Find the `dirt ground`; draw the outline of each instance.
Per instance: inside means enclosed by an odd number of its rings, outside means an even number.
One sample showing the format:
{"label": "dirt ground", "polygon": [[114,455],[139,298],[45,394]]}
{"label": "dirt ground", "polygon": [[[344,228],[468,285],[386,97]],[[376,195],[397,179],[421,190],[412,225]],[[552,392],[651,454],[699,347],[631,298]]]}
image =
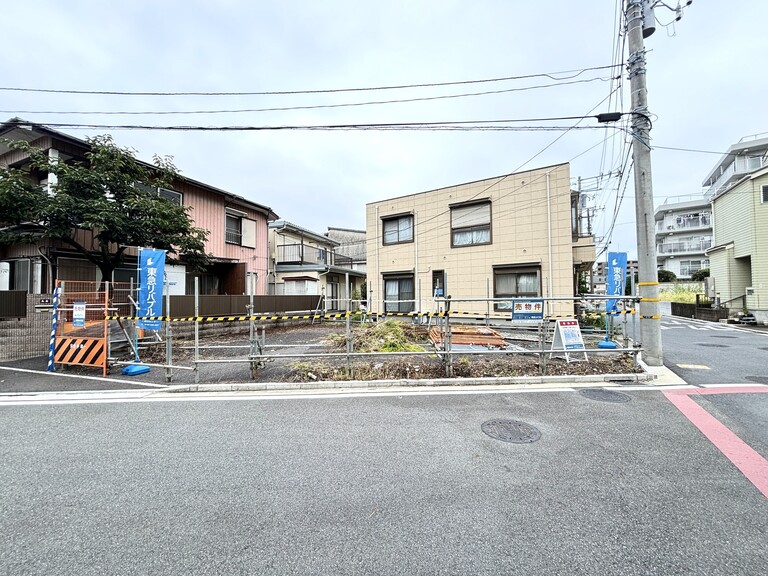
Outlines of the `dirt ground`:
{"label": "dirt ground", "polygon": [[[383,354],[372,357],[353,357],[347,363],[344,322],[316,324],[266,325],[266,347],[263,352],[265,356],[255,373],[254,381],[271,382],[296,382],[322,380],[428,379],[446,377],[446,365],[438,354],[405,355]],[[507,342],[519,351],[487,356],[455,354],[453,360],[453,377],[481,377],[620,374],[642,372],[641,368],[634,366],[632,354],[617,352],[590,354],[588,361],[573,361],[522,351],[539,347],[537,333],[503,329],[503,333]],[[221,364],[210,364],[207,370],[215,372],[215,381],[250,379],[248,363],[227,364],[226,360],[247,359],[250,348],[247,331],[240,327],[233,327],[232,333],[201,337],[200,359],[225,361]],[[428,352],[435,351],[425,328],[403,322],[409,347],[414,344]],[[194,359],[193,339],[175,339],[173,346],[173,364],[188,363]],[[165,345],[154,345],[142,351],[141,358],[144,362],[164,362]],[[354,350],[366,350],[369,337],[358,324],[353,329]],[[587,332],[584,337],[587,348],[595,347],[603,334],[592,335]],[[343,355],[339,357],[327,356],[334,353]]]}

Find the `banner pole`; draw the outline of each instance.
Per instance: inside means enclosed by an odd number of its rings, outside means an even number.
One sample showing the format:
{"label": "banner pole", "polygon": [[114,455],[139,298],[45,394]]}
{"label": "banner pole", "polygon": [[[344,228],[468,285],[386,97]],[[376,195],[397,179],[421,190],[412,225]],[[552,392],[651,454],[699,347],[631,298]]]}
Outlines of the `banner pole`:
{"label": "banner pole", "polygon": [[55,371],[55,344],[58,320],[58,311],[60,290],[61,290],[58,278],[55,282],[55,286],[53,294],[52,319],[52,326],[49,344],[49,356],[47,370],[51,372]]}

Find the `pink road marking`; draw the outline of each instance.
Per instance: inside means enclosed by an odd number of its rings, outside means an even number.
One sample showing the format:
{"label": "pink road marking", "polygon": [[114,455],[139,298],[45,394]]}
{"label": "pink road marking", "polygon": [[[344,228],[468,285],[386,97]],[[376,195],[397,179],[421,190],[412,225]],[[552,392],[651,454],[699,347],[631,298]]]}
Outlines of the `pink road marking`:
{"label": "pink road marking", "polygon": [[[744,475],[764,496],[768,499],[768,461],[692,399],[689,394],[678,394],[671,392],[663,392],[668,400],[679,409],[681,413],[687,417]],[[722,389],[722,394],[730,392]],[[700,393],[707,389],[694,391]]]}

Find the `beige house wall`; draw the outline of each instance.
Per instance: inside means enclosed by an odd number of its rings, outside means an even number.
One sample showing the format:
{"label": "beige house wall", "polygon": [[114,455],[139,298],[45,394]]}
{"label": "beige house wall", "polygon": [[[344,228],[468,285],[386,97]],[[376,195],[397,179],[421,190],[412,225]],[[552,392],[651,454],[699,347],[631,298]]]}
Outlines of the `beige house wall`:
{"label": "beige house wall", "polygon": [[754,226],[754,247],[751,260],[751,286],[754,290],[753,295],[747,297],[747,306],[761,322],[768,322],[768,202],[762,202],[762,186],[768,186],[768,172],[750,179],[749,183],[751,188],[750,196],[753,202]]}
{"label": "beige house wall", "polygon": [[[367,266],[369,285],[372,291],[371,310],[379,312],[383,309],[383,274],[398,272],[413,273],[416,280],[416,309],[422,311],[435,310],[435,304],[431,293],[432,271],[444,270],[446,274],[446,289],[454,301],[466,298],[486,298],[488,291],[493,296],[493,266],[510,265],[534,265],[540,267],[541,295],[573,296],[573,243],[570,214],[570,173],[568,163],[555,166],[449,187],[368,204],[366,215]],[[488,198],[491,203],[491,244],[451,247],[451,216],[449,205]],[[406,213],[414,215],[414,241],[404,244],[384,245],[382,218]],[[451,310],[485,313],[486,302],[456,302]],[[556,304],[551,313],[572,314],[572,304]]]}
{"label": "beige house wall", "polygon": [[730,242],[734,243],[733,257],[751,256],[754,225],[753,201],[750,197],[748,181],[735,187],[722,196],[713,200],[713,227],[714,233],[713,246],[718,246]]}
{"label": "beige house wall", "polygon": [[721,246],[733,242],[733,247],[719,250],[711,254],[711,274],[715,279],[716,289],[720,294],[721,300],[725,301],[745,295],[749,287],[753,291],[746,299],[747,308],[756,315],[759,321],[768,322],[768,202],[762,202],[762,186],[768,186],[768,172],[763,170],[744,180],[713,201],[714,245]]}

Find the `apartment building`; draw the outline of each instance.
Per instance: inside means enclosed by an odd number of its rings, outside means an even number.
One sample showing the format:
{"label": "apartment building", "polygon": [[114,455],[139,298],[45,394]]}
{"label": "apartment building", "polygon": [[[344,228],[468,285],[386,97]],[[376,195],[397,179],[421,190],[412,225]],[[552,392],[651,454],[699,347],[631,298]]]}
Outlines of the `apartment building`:
{"label": "apartment building", "polygon": [[709,267],[709,259],[705,253],[712,245],[712,214],[709,201],[703,197],[695,200],[673,203],[664,203],[655,209],[655,231],[658,267],[672,272],[680,279],[690,279],[694,272]]}
{"label": "apartment building", "polygon": [[[366,236],[368,281],[371,294],[370,308],[375,312],[431,311],[436,308],[435,297],[451,295],[457,302],[452,309],[482,313],[486,311],[487,302],[459,300],[466,299],[574,296],[578,273],[591,270],[595,257],[594,240],[589,231],[581,229],[579,193],[571,189],[569,164],[558,165],[486,179],[369,203],[366,207]],[[571,303],[559,303],[551,308],[552,313],[573,313]],[[491,309],[502,313],[511,308],[511,302],[494,302]]]}

